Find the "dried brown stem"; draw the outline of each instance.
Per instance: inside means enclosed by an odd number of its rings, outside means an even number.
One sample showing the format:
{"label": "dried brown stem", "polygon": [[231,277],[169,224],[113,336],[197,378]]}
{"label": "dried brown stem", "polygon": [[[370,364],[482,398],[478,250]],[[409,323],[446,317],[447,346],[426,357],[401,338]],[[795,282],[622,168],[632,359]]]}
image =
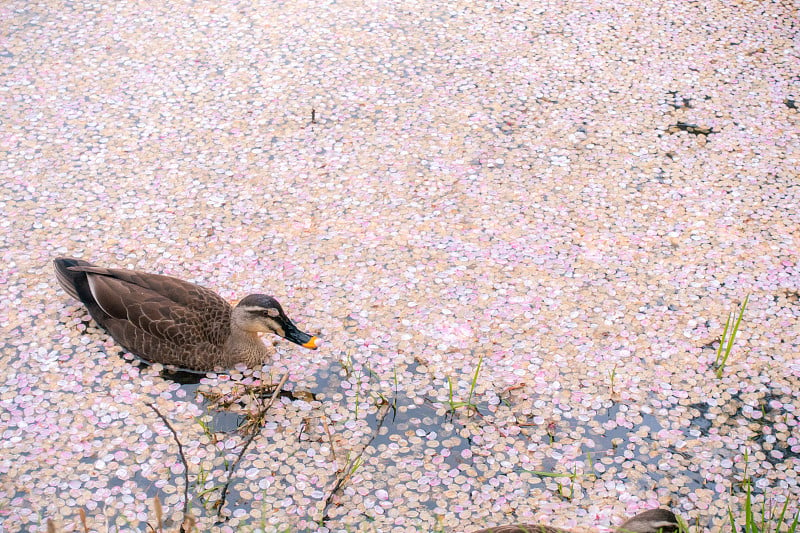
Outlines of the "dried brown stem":
{"label": "dried brown stem", "polygon": [[[250,436],[242,448],[233,464],[232,464],[229,472],[228,479],[223,487],[220,500],[218,504],[218,516],[222,517],[222,511],[224,507],[228,489],[234,473],[240,461],[248,448],[260,431],[253,430]],[[272,405],[280,393],[283,386],[288,379],[289,373],[285,373],[275,389],[272,396],[265,406],[260,411],[257,419],[263,423],[266,413]]]}
{"label": "dried brown stem", "polygon": [[[184,503],[183,508],[184,522],[188,512],[188,497],[189,475],[189,470],[188,463],[184,454],[182,444],[179,439],[177,433],[165,416],[156,408],[154,404],[149,402],[145,404],[152,409],[165,424],[172,434],[174,439],[178,446],[179,455],[184,466]],[[185,531],[182,525],[181,527],[181,532]]]}
{"label": "dried brown stem", "polygon": [[79,515],[82,525],[84,533],[89,533],[89,530],[87,524],[87,518],[85,510],[81,507],[79,510]]}
{"label": "dried brown stem", "polygon": [[331,449],[331,452],[333,456],[334,462],[338,464],[338,459],[335,451],[335,447],[329,425],[327,419],[327,415],[323,414],[322,421],[323,421],[323,425],[325,429],[328,436]]}
{"label": "dried brown stem", "polygon": [[372,436],[357,456],[348,462],[344,469],[339,474],[325,502],[322,512],[322,522],[328,521],[328,515],[327,511],[334,497],[344,485],[352,476],[354,472],[354,467],[361,459],[367,447],[369,447],[378,435],[391,406],[387,403],[380,408],[377,419],[378,423]]}

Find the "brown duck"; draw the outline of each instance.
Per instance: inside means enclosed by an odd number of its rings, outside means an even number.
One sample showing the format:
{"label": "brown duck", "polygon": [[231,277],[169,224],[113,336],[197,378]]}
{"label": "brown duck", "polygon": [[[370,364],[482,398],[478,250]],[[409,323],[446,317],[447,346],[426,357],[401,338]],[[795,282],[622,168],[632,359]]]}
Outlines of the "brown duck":
{"label": "brown duck", "polygon": [[309,349],[316,349],[317,338],[300,331],[286,315],[277,301],[269,295],[257,294],[247,296],[234,307],[213,291],[173,277],[130,270],[99,267],[80,259],[58,258],[54,262],[57,279],[66,292],[86,306],[92,318],[128,351],[148,361],[198,371],[225,370],[242,363],[254,368],[269,360],[270,352],[258,335],[262,332],[271,332]]}
{"label": "brown duck", "polygon": [[[638,514],[624,523],[616,529],[616,533],[671,533],[680,531],[680,525],[676,516],[671,512],[665,509],[652,509]],[[566,530],[545,525],[529,524],[519,524],[515,525],[505,525],[478,530],[472,533],[570,533]]]}

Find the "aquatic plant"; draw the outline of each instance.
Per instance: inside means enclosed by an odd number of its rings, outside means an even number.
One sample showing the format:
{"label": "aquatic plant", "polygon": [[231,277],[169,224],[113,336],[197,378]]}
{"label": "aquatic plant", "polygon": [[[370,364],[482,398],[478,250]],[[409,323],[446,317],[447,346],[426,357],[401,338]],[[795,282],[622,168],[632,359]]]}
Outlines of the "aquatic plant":
{"label": "aquatic plant", "polygon": [[716,377],[721,379],[723,370],[730,354],[749,299],[749,293],[745,298],[739,309],[738,317],[734,320],[734,316],[733,312],[729,313],[719,344],[714,365],[716,369]]}
{"label": "aquatic plant", "polygon": [[777,533],[781,532],[796,533],[800,524],[800,510],[795,511],[794,516],[786,516],[790,499],[786,498],[776,515],[776,507],[768,507],[767,502],[762,502],[760,511],[753,509],[751,482],[745,485],[745,499],[742,519],[738,525],[732,509],[728,507],[728,518],[730,522],[730,532],[735,533]]}
{"label": "aquatic plant", "polygon": [[448,398],[449,412],[454,413],[457,409],[466,407],[466,408],[475,412],[478,412],[477,405],[472,401],[478,378],[482,366],[483,358],[482,354],[479,359],[471,380],[468,396],[466,401],[458,401],[454,400],[453,387],[452,379],[448,375],[448,380],[449,394]]}
{"label": "aquatic plant", "polygon": [[744,468],[742,479],[739,484],[744,490],[745,497],[742,509],[740,513],[740,524],[738,525],[732,508],[728,506],[728,518],[732,533],[778,533],[782,532],[791,533],[796,533],[800,524],[800,509],[796,510],[794,516],[786,516],[790,499],[786,498],[780,510],[776,513],[776,507],[772,506],[768,507],[766,501],[762,502],[760,511],[754,511],[754,505],[752,499],[752,488],[753,482],[748,472],[749,460],[749,450],[745,449],[743,454]]}
{"label": "aquatic plant", "polygon": [[616,363],[613,368],[609,371],[610,391],[610,395],[613,399],[616,395],[615,388],[615,382],[617,366]]}
{"label": "aquatic plant", "polygon": [[[572,473],[561,473],[546,471],[527,471],[540,477],[555,479],[558,489],[558,495],[562,498],[571,501],[574,495],[574,484],[579,475],[577,471],[577,465]],[[564,486],[558,478],[569,478],[569,494],[565,494]]]}
{"label": "aquatic plant", "polygon": [[342,368],[344,369],[346,377],[349,377],[353,370],[354,364],[352,357],[352,349],[348,349],[343,358],[339,362]]}

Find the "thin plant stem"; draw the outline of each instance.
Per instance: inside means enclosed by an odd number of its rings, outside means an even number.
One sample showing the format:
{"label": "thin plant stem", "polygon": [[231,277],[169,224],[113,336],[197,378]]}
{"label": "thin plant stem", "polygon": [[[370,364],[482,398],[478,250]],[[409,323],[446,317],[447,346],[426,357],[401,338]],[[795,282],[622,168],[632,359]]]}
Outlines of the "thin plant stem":
{"label": "thin plant stem", "polygon": [[[183,451],[183,447],[175,430],[163,414],[156,408],[154,404],[148,402],[146,405],[150,407],[164,423],[171,432],[176,443],[177,444],[180,458],[184,466],[184,501],[183,510],[184,522],[188,514],[189,499],[188,497],[189,475],[189,467]],[[182,525],[181,530],[182,532],[184,530]]]}
{"label": "thin plant stem", "polygon": [[[228,479],[223,487],[218,508],[218,516],[221,516],[225,504],[228,488],[238,464],[244,455],[247,449],[253,441],[256,436],[261,432],[254,429],[247,441],[240,451],[236,459],[229,469]],[[289,376],[289,372],[286,372],[276,387],[271,398],[259,413],[258,420],[263,421],[267,411],[272,405],[282,389]]]}

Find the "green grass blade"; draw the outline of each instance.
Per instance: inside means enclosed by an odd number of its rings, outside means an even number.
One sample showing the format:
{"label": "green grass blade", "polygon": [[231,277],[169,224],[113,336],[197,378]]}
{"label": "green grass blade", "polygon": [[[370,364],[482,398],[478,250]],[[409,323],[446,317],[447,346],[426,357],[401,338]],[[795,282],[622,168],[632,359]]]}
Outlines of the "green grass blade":
{"label": "green grass blade", "polygon": [[472,400],[474,389],[475,389],[478,377],[482,364],[483,359],[483,355],[481,355],[478,362],[477,366],[475,370],[471,384],[467,402],[468,404],[472,404]]}
{"label": "green grass blade", "polygon": [[732,314],[729,315],[722,333],[717,351],[715,362],[715,366],[719,367],[722,355],[727,337],[727,333],[731,325],[732,318]]}
{"label": "green grass blade", "polygon": [[528,472],[541,477],[558,478],[568,477],[569,478],[573,478],[575,474],[561,473],[550,472],[542,471],[533,471],[525,470]]}
{"label": "green grass blade", "polygon": [[730,522],[731,528],[731,533],[737,533],[734,515],[732,509],[729,505],[728,510],[728,518]]}
{"label": "green grass blade", "polygon": [[738,330],[739,323],[741,322],[743,316],[749,301],[750,294],[747,294],[743,302],[742,302],[738,318],[735,326],[734,333],[735,335],[736,330]]}
{"label": "green grass blade", "polygon": [[749,482],[746,486],[745,509],[745,533],[755,533],[756,529],[755,528],[753,513],[752,508],[751,491],[751,487]]}
{"label": "green grass blade", "polygon": [[454,406],[453,393],[453,387],[452,380],[450,376],[448,376],[449,396],[448,402],[449,402],[450,407],[451,411],[455,411],[456,407]]}
{"label": "green grass blade", "polygon": [[777,522],[775,528],[776,531],[780,531],[782,525],[784,521],[786,512],[788,507],[789,499],[787,498],[782,507],[779,515],[777,518]]}
{"label": "green grass blade", "polygon": [[747,306],[749,299],[749,294],[748,294],[742,304],[740,308],[739,313],[729,338],[727,347],[726,348],[726,360],[734,344],[735,338],[744,315],[745,310]]}
{"label": "green grass blade", "polygon": [[[793,521],[790,526],[788,530],[788,533],[795,533],[798,529],[799,524],[800,526],[800,510],[798,510],[795,514]],[[788,499],[787,502],[788,504]]]}

